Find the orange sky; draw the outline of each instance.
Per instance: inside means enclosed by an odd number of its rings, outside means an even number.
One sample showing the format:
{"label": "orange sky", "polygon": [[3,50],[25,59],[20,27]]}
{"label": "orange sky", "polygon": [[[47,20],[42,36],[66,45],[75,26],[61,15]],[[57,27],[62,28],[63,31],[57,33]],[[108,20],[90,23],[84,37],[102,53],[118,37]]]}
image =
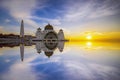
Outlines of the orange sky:
{"label": "orange sky", "polygon": [[98,32],[93,31],[95,32],[87,31],[89,32],[85,32],[77,34],[69,35],[71,34],[66,35],[66,38],[72,40],[120,40],[120,32],[106,32],[102,33]]}

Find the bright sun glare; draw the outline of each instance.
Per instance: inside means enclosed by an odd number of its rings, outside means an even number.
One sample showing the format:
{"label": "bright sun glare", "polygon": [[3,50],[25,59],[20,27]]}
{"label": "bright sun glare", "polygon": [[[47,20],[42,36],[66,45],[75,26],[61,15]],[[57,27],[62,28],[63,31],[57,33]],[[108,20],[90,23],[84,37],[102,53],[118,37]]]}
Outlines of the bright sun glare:
{"label": "bright sun glare", "polygon": [[91,35],[87,35],[86,38],[87,39],[89,40],[93,38],[92,37]]}

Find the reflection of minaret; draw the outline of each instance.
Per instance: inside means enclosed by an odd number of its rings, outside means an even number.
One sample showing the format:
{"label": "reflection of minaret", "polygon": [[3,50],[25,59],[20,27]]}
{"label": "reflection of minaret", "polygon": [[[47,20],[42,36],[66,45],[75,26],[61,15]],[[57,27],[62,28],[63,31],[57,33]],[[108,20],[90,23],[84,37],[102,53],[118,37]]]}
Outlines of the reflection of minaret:
{"label": "reflection of minaret", "polygon": [[39,53],[40,55],[42,47],[42,42],[38,42],[36,43],[36,47],[37,53]]}
{"label": "reflection of minaret", "polygon": [[59,43],[58,41],[58,46],[57,46],[60,52],[62,52],[64,48],[64,41],[60,41]]}
{"label": "reflection of minaret", "polygon": [[20,51],[21,57],[21,61],[23,61],[24,57],[24,44],[21,44],[20,47]]}
{"label": "reflection of minaret", "polygon": [[20,33],[20,37],[22,37],[23,39],[24,35],[24,23],[22,19],[21,24]]}

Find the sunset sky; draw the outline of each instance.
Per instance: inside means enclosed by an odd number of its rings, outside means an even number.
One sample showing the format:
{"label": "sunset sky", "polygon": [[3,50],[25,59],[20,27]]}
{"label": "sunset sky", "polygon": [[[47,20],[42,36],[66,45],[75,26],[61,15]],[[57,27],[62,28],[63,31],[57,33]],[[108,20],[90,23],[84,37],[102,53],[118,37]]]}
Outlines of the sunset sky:
{"label": "sunset sky", "polygon": [[44,26],[49,23],[53,25],[55,29],[56,30],[63,29],[67,37],[70,36],[81,36],[81,35],[85,38],[89,39],[91,37],[92,40],[93,36],[102,35],[112,36],[112,38],[116,38],[119,36],[120,32],[120,0],[0,0],[0,33],[15,33],[19,34],[20,27],[20,23],[23,18],[25,25],[25,33],[28,34],[35,34],[37,28],[40,27],[44,30]]}

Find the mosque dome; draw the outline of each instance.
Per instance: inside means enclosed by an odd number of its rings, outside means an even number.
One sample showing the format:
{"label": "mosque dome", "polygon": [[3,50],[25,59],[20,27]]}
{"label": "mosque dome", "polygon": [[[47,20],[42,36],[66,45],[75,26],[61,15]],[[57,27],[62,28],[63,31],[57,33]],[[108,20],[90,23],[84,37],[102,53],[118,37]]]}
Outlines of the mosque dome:
{"label": "mosque dome", "polygon": [[63,31],[61,28],[60,31]]}
{"label": "mosque dome", "polygon": [[37,53],[39,53],[40,55],[41,52],[40,48],[39,50],[38,48]]}
{"label": "mosque dome", "polygon": [[39,30],[41,30],[41,28],[36,29]]}
{"label": "mosque dome", "polygon": [[53,52],[45,52],[45,55],[49,57],[53,55]]}
{"label": "mosque dome", "polygon": [[53,30],[53,26],[49,24],[47,25],[46,25],[44,29],[47,30]]}

